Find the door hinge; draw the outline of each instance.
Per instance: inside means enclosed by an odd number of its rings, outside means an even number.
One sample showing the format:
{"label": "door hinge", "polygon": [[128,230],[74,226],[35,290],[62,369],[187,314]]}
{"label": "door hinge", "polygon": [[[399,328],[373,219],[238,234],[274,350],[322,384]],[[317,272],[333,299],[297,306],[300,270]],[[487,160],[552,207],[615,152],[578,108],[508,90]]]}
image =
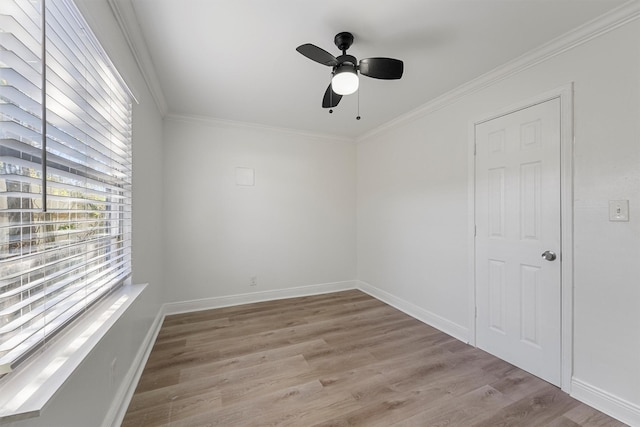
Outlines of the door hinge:
{"label": "door hinge", "polygon": [[474,156],[477,154],[477,144],[474,144],[474,154],[473,152]]}
{"label": "door hinge", "polygon": [[475,318],[477,318],[477,305],[475,308]]}
{"label": "door hinge", "polygon": [[474,225],[474,237],[477,237],[477,227],[478,226]]}

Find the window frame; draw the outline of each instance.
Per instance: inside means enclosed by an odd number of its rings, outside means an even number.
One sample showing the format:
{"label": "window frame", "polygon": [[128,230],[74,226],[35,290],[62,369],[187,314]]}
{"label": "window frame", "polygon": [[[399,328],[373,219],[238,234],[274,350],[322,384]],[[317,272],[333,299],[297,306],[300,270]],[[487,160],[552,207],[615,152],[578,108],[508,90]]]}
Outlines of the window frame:
{"label": "window frame", "polygon": [[[42,357],[57,338],[58,333],[75,327],[78,320],[84,316],[89,317],[91,312],[101,311],[97,307],[103,300],[110,301],[110,294],[118,290],[123,285],[130,285],[132,270],[131,264],[132,250],[131,246],[132,220],[131,196],[132,190],[132,143],[131,139],[132,107],[136,100],[132,93],[91,30],[72,0],[39,0],[41,5],[41,51],[40,62],[41,84],[40,88],[41,96],[41,113],[39,118],[42,124],[40,132],[41,140],[41,150],[40,163],[47,166],[42,167],[40,191],[44,216],[47,211],[55,210],[56,204],[56,198],[64,202],[64,198],[71,199],[67,194],[61,194],[55,187],[62,188],[63,192],[71,192],[74,186],[63,180],[82,176],[83,171],[71,167],[64,164],[68,159],[68,153],[76,149],[76,155],[80,152],[77,148],[81,146],[80,150],[90,150],[89,144],[83,145],[79,143],[72,147],[68,145],[65,152],[63,137],[69,136],[62,131],[59,126],[54,126],[49,122],[50,114],[55,115],[57,111],[62,111],[58,105],[58,110],[52,110],[47,107],[48,101],[55,103],[60,101],[50,95],[52,92],[56,94],[64,94],[69,92],[62,91],[50,82],[48,75],[51,71],[46,64],[50,52],[48,48],[49,43],[53,43],[48,35],[57,30],[61,33],[73,28],[76,33],[66,36],[84,38],[84,48],[93,50],[90,54],[96,56],[91,58],[99,61],[102,67],[101,72],[107,74],[109,87],[119,100],[128,103],[124,125],[124,133],[128,132],[128,138],[126,142],[126,148],[127,152],[123,154],[126,159],[124,167],[128,168],[128,172],[117,172],[126,175],[124,181],[123,194],[127,193],[128,195],[117,194],[113,197],[121,197],[125,202],[119,207],[120,211],[115,214],[118,220],[111,222],[110,215],[114,215],[114,212],[107,212],[108,215],[95,217],[101,220],[96,220],[94,229],[98,229],[97,233],[102,233],[105,242],[109,242],[114,235],[116,240],[121,237],[124,242],[117,255],[117,259],[120,263],[117,268],[123,267],[120,275],[112,276],[106,276],[104,283],[100,287],[96,287],[96,293],[93,298],[77,297],[78,307],[65,318],[60,317],[59,324],[50,332],[45,331],[42,336],[37,338],[38,344],[31,346],[22,354],[7,362],[0,363],[0,386],[4,390],[5,383],[12,382],[7,379],[14,376],[13,370],[21,369],[21,364],[32,364],[31,359]],[[95,179],[95,172],[92,177],[85,177],[84,184],[88,188],[93,186],[94,190],[89,190],[79,196],[80,199],[91,191],[99,192],[101,188],[107,188],[112,185],[106,180],[101,185],[99,180]],[[94,274],[103,268],[110,269],[112,264],[107,265],[104,261],[97,261],[93,268],[89,263],[82,264],[84,269],[93,269]],[[109,159],[105,160],[93,158],[87,154],[85,159],[92,163],[92,167],[82,163],[77,163],[81,167],[85,167],[86,171],[93,170],[100,161],[108,163]],[[104,258],[109,258],[112,253],[111,243],[104,243],[106,247],[91,247],[95,254],[105,250],[105,254],[98,256]],[[86,278],[87,285],[78,284],[78,293],[86,290],[94,277],[85,271],[79,274]],[[96,205],[102,202],[103,210],[107,211],[114,203],[113,198],[109,199],[105,196],[103,200],[98,197]],[[61,227],[71,227],[76,223],[70,218],[77,218],[70,208],[67,223],[56,223]],[[83,240],[79,240],[79,245],[85,248],[78,253],[84,257],[88,257],[89,245]],[[119,106],[113,102],[113,98],[108,98],[103,109],[111,108],[114,112]],[[24,235],[22,229],[30,229],[31,223],[26,228],[22,222],[18,225],[9,224],[8,228],[14,228],[19,229],[20,235]],[[52,21],[55,17],[49,19],[49,13],[58,14],[57,19],[65,22],[56,22],[57,27],[52,27]],[[17,163],[34,163],[28,155],[26,159],[18,159]],[[48,143],[58,144],[62,149],[55,150],[47,147]],[[55,173],[62,176],[58,183],[51,179]],[[91,126],[83,128],[87,135],[92,132]],[[24,207],[21,201],[19,210],[22,219]],[[36,187],[38,182],[31,178],[27,178]],[[129,290],[121,290],[116,294],[127,294]],[[105,126],[115,127],[110,119]],[[115,147],[112,133],[109,142]],[[88,70],[85,75],[85,82],[89,77],[90,73]],[[45,327],[53,323],[43,320]],[[91,204],[88,199],[84,199],[84,204]],[[87,103],[87,109],[91,108],[93,104]],[[21,248],[24,241],[21,236],[20,244]],[[90,86],[86,86],[87,93],[91,90]],[[86,141],[90,141],[92,137],[88,135]],[[27,210],[33,212],[32,208],[28,206]],[[15,0],[15,4],[24,0]],[[59,34],[54,35],[59,38],[63,36]],[[31,284],[27,278],[27,287]],[[58,63],[58,70],[63,69]],[[31,230],[26,234],[31,237]],[[26,315],[20,314],[16,319]],[[65,82],[60,77],[58,81]],[[65,202],[69,205],[75,202]],[[104,167],[109,171],[115,170]],[[111,225],[112,223],[116,224],[115,228]],[[79,262],[77,270],[81,268]],[[71,230],[66,234],[71,235]],[[20,337],[20,332],[15,335]],[[122,151],[119,147],[115,149]],[[28,313],[32,311],[31,306]],[[47,4],[53,1],[52,5]],[[54,64],[57,59],[53,59]],[[54,169],[54,173],[49,173]],[[7,195],[7,200],[11,199]],[[116,227],[118,231],[114,233]],[[65,297],[70,301],[70,297]],[[108,117],[116,117],[112,115]]]}

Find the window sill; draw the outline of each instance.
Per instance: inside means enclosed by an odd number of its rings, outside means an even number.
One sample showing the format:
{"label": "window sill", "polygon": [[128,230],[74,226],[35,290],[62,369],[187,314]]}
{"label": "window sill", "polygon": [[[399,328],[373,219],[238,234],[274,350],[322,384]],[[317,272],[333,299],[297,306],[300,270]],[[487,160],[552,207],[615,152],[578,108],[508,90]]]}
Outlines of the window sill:
{"label": "window sill", "polygon": [[99,303],[70,327],[68,332],[63,333],[44,348],[34,357],[5,378],[0,383],[0,423],[20,420],[39,416],[44,407],[87,356],[148,285],[143,285],[124,285]]}

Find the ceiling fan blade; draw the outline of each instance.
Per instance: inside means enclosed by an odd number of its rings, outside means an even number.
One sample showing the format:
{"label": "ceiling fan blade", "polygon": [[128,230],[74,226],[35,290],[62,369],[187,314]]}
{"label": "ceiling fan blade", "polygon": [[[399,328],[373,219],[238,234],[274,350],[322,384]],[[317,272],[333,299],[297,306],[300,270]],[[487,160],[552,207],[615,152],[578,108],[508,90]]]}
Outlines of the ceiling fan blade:
{"label": "ceiling fan blade", "polygon": [[295,49],[300,53],[306,57],[314,61],[327,66],[336,66],[338,63],[337,59],[332,55],[326,51],[312,44],[307,43],[299,46]]}
{"label": "ceiling fan blade", "polygon": [[340,101],[342,97],[342,95],[340,95],[332,91],[332,89],[331,84],[330,84],[325,92],[322,103],[322,107],[325,108],[332,108],[337,106]]}
{"label": "ceiling fan blade", "polygon": [[403,74],[403,61],[390,58],[368,58],[360,60],[359,70],[361,74],[370,77],[380,79],[400,79]]}

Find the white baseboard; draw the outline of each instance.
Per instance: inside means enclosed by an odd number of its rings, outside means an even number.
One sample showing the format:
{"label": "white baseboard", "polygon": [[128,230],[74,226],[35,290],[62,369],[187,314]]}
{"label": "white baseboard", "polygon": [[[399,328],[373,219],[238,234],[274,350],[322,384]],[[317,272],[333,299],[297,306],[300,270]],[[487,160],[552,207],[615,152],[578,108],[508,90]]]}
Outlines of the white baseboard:
{"label": "white baseboard", "polygon": [[469,332],[468,328],[462,326],[431,312],[419,307],[412,303],[395,296],[368,283],[361,281],[357,281],[357,288],[362,291],[392,306],[414,318],[434,327],[447,334],[465,343],[469,343]]}
{"label": "white baseboard", "polygon": [[108,412],[102,424],[102,427],[116,427],[121,425],[138,383],[164,320],[165,315],[163,305],[158,312],[134,359],[119,388]]}
{"label": "white baseboard", "polygon": [[267,301],[307,296],[356,289],[356,280],[312,285],[265,291],[236,295],[207,298],[189,301],[166,303],[164,306],[164,313],[168,315],[198,311],[232,306]]}
{"label": "white baseboard", "polygon": [[572,387],[570,395],[576,399],[617,419],[631,426],[640,426],[640,406],[627,401],[606,391],[575,378],[572,378]]}

